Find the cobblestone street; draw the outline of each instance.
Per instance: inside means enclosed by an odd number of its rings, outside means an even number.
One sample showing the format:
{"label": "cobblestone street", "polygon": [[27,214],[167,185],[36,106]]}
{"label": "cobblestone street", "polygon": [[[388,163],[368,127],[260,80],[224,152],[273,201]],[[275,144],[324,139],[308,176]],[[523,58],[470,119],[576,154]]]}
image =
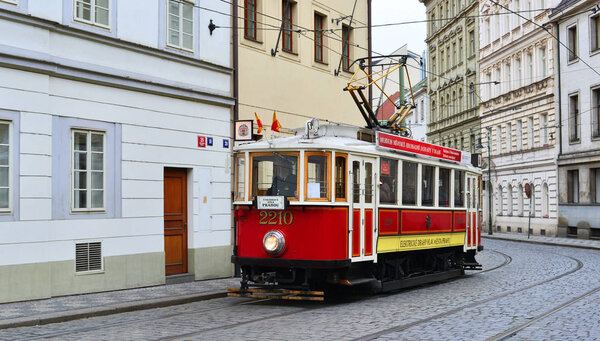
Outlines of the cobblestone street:
{"label": "cobblestone street", "polygon": [[40,326],[0,330],[0,340],[191,340],[371,340],[461,339],[467,340],[500,339],[508,336],[517,339],[600,339],[598,304],[600,300],[600,258],[599,251],[485,239],[484,244],[486,249],[477,257],[484,267],[484,272],[470,272],[464,278],[383,295],[346,298],[340,301],[323,303],[301,303],[222,298],[165,308],[152,309]]}

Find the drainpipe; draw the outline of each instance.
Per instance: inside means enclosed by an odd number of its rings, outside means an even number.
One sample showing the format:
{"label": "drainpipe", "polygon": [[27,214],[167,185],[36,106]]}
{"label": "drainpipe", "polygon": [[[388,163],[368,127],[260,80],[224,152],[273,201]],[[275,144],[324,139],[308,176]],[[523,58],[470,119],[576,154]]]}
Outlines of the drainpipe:
{"label": "drainpipe", "polygon": [[557,51],[557,67],[558,89],[558,132],[559,148],[559,152],[558,157],[560,157],[562,153],[562,107],[561,84],[561,79],[560,56],[560,45],[559,38],[560,34],[559,29],[559,23],[557,20],[556,25],[556,37],[557,43],[556,47]]}
{"label": "drainpipe", "polygon": [[[233,118],[234,122],[239,119],[239,102],[238,98],[239,90],[239,72],[238,43],[239,38],[238,37],[239,30],[238,29],[238,0],[232,0],[232,18],[233,22],[232,29],[233,58],[232,62],[233,66],[233,95],[234,99]],[[237,255],[237,245],[235,244],[237,232],[237,226],[236,221],[232,216],[233,238],[232,242],[233,246],[233,255]],[[239,265],[235,265],[234,270],[234,276],[240,276],[241,273]],[[232,133],[231,137],[235,136],[235,126],[233,123],[231,129]],[[234,183],[233,178],[234,176],[232,171],[232,183]],[[233,204],[231,204],[232,210],[234,209]],[[232,192],[232,198],[234,198],[233,191]],[[234,172],[235,166],[232,169]]]}

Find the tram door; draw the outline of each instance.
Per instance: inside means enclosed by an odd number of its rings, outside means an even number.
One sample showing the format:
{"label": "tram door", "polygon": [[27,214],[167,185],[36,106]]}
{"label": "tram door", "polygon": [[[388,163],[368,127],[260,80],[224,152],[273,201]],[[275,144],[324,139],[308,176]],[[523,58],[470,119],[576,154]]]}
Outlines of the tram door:
{"label": "tram door", "polygon": [[349,251],[352,261],[357,261],[370,260],[374,259],[375,235],[375,181],[376,177],[375,168],[376,163],[374,158],[350,157],[351,166],[350,169],[351,188],[352,208],[350,212]]}
{"label": "tram door", "polygon": [[478,244],[479,223],[480,221],[479,216],[480,212],[479,207],[480,207],[479,196],[479,185],[478,178],[475,176],[467,175],[467,213],[467,217],[466,221],[467,225],[466,241],[465,242],[467,249],[475,248]]}

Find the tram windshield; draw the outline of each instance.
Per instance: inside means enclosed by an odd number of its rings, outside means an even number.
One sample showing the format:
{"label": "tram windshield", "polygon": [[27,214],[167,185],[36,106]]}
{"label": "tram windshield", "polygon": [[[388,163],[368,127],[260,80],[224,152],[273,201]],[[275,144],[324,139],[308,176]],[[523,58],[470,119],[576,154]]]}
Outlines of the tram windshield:
{"label": "tram windshield", "polygon": [[274,196],[279,195],[294,199],[298,199],[298,153],[269,152],[267,153],[256,153],[252,155],[252,167],[251,171],[252,181],[251,185],[252,191],[252,196],[272,195]]}

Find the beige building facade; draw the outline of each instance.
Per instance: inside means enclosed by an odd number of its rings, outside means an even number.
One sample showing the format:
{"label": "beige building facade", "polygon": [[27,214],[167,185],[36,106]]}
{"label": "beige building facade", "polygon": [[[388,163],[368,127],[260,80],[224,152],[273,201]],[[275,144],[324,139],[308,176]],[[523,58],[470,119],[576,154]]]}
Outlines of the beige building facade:
{"label": "beige building facade", "polygon": [[312,117],[341,123],[364,126],[365,122],[350,95],[343,91],[357,66],[351,64],[355,59],[369,56],[370,0],[358,0],[354,9],[354,1],[335,0],[289,1],[289,10],[285,11],[288,0],[238,0],[237,27],[238,36],[234,38],[234,64],[237,58],[237,99],[237,119],[255,119],[254,112],[260,118],[266,131],[262,133],[269,137],[273,113],[277,112],[277,118],[282,126],[281,133],[290,133],[290,129],[301,127]]}
{"label": "beige building facade", "polygon": [[[534,235],[556,235],[557,217],[557,166],[556,161],[558,144],[555,107],[556,66],[555,61],[556,42],[541,26],[548,22],[549,9],[556,5],[557,1],[520,1],[516,0],[502,1],[500,7],[491,1],[481,0],[480,4],[481,12],[480,78],[481,98],[480,114],[483,149],[483,163],[485,187],[484,200],[484,222],[488,227],[489,190],[492,189],[492,226],[495,231],[528,233],[529,221]],[[531,189],[531,199],[527,198],[525,191],[527,183]],[[488,176],[490,162],[488,151],[491,151],[491,182]],[[523,17],[507,11],[521,12]]]}
{"label": "beige building facade", "polygon": [[427,140],[435,144],[476,153],[476,143],[480,128],[480,123],[478,113],[479,103],[476,84],[479,80],[478,73],[479,43],[479,22],[475,19],[479,13],[478,1],[470,0],[419,0],[426,5],[429,22],[426,42],[428,47],[427,58],[427,65],[429,92],[429,118],[427,126]]}

